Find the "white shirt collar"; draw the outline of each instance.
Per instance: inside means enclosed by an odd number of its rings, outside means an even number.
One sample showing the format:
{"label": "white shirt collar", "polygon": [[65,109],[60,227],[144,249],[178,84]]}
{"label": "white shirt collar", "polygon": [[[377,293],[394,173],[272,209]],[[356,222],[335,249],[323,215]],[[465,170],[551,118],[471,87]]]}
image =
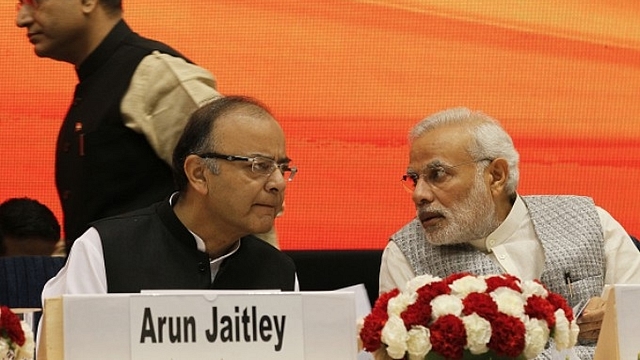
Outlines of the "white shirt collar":
{"label": "white shirt collar", "polygon": [[[241,240],[238,240],[231,251],[219,257],[214,259],[210,259],[211,264],[223,262],[222,261],[233,254],[238,250],[240,246]],[[198,250],[202,252],[206,252],[206,247],[205,243],[199,236],[189,229],[186,229],[194,236],[197,247]],[[169,198],[169,202],[171,206],[173,206],[178,196],[179,192],[174,192]]]}
{"label": "white shirt collar", "polygon": [[497,246],[504,243],[508,239],[516,232],[524,219],[527,215],[527,209],[519,194],[511,210],[503,222],[490,234],[485,238],[471,241],[470,244],[480,251],[487,252],[491,252],[493,247]]}

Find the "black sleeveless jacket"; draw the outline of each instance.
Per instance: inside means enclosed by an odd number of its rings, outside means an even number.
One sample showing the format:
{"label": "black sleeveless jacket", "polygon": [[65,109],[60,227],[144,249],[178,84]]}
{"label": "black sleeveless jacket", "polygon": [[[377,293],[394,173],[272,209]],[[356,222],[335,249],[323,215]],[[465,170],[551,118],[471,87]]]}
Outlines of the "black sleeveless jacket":
{"label": "black sleeveless jacket", "polygon": [[56,184],[64,215],[64,228],[68,251],[74,240],[86,230],[91,221],[148,206],[168,196],[174,189],[173,179],[169,165],[159,158],[143,135],[128,129],[124,124],[120,109],[121,102],[129,86],[132,76],[142,59],[155,50],[178,57],[185,57],[162,43],[140,37],[121,20],[99,46],[89,56],[76,71],[80,81],[76,86],[72,102],[59,132],[56,150]]}
{"label": "black sleeveless jacket", "polygon": [[141,210],[98,221],[92,224],[99,232],[103,246],[108,293],[137,292],[144,289],[278,289],[293,292],[295,281],[295,266],[291,258],[265,242],[253,236],[242,237],[239,249],[223,262],[212,285],[208,254],[198,250],[193,236],[176,216],[167,199]]}

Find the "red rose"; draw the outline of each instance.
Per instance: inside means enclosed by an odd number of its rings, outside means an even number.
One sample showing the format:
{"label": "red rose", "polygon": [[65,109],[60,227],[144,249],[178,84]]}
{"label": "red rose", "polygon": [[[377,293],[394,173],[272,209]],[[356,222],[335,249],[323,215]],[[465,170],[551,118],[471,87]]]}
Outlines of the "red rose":
{"label": "red rose", "polygon": [[396,296],[401,292],[397,289],[394,289],[379,296],[375,303],[371,313],[364,318],[364,323],[359,335],[363,343],[363,346],[366,351],[372,352],[378,349],[382,345],[381,338],[381,332],[388,319],[387,307],[390,299]]}
{"label": "red rose", "polygon": [[551,293],[551,291],[547,297],[547,299],[554,307],[554,313],[556,309],[561,309],[564,311],[565,315],[570,322],[574,319],[573,309],[569,306],[565,298],[560,295],[556,293]]}
{"label": "red rose", "polygon": [[446,294],[447,295],[451,293],[451,289],[450,289],[448,284],[443,281],[436,281],[418,288],[416,291],[419,297],[423,297],[427,298],[432,299],[440,295]]}
{"label": "red rose", "polygon": [[382,345],[381,338],[381,332],[389,316],[383,318],[375,315],[373,312],[366,317],[364,321],[364,325],[361,330],[359,334],[363,344],[363,348],[367,351],[372,352],[376,351]]}
{"label": "red rose", "polygon": [[432,312],[432,308],[430,303],[432,299],[430,296],[419,296],[414,303],[408,306],[406,310],[402,312],[400,316],[405,324],[407,330],[410,330],[412,326],[419,325],[427,327],[430,321]]}
{"label": "red rose", "polygon": [[0,306],[0,336],[4,337],[8,337],[11,341],[15,343],[19,346],[23,346],[25,342],[25,335],[21,325],[20,320],[9,308],[5,306]]}
{"label": "red rose", "polygon": [[386,320],[388,318],[387,309],[388,304],[389,300],[397,296],[400,292],[397,288],[386,293],[380,295],[376,301],[372,310],[372,313],[376,313],[377,317],[382,317]]}
{"label": "red rose", "polygon": [[430,330],[432,349],[433,350],[447,359],[456,360],[462,359],[463,355],[464,347],[466,344],[466,332],[464,324],[460,318],[450,314],[439,317],[431,326]]}
{"label": "red rose", "polygon": [[486,278],[487,288],[486,292],[489,293],[495,290],[500,287],[507,287],[513,289],[514,291],[521,292],[521,288],[520,287],[518,278],[507,274],[497,276],[493,276]]}
{"label": "red rose", "polygon": [[521,354],[525,347],[525,326],[523,322],[516,318],[502,313],[498,313],[491,323],[492,332],[490,342],[486,345],[500,356],[505,356],[515,358]]}
{"label": "red rose", "polygon": [[382,294],[381,294],[376,301],[374,305],[374,309],[378,308],[383,309],[386,313],[387,306],[390,299],[395,297],[401,292],[397,289],[394,289],[390,291]]}
{"label": "red rose", "polygon": [[527,315],[531,318],[535,318],[540,320],[544,320],[547,322],[547,326],[551,329],[555,326],[555,318],[554,313],[556,309],[555,306],[546,299],[536,295],[533,295],[528,298],[527,302],[524,308],[526,316]]}
{"label": "red rose", "polygon": [[479,293],[475,292],[467,295],[462,301],[464,307],[463,312],[464,315],[469,315],[475,313],[479,316],[489,321],[492,321],[498,313],[498,307],[490,295],[486,293]]}

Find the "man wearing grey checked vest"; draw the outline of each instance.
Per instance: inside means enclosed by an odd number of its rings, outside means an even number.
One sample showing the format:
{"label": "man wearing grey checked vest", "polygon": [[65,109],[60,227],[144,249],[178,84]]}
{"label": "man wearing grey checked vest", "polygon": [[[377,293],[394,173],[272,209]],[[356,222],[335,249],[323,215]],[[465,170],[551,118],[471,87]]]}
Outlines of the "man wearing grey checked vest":
{"label": "man wearing grey checked vest", "polygon": [[[441,277],[460,272],[479,274],[509,273],[526,280],[540,279],[549,290],[563,295],[574,308],[587,306],[577,321],[580,327],[579,345],[574,348],[579,359],[592,359],[604,313],[604,302],[600,297],[605,284],[640,284],[640,253],[622,226],[605,210],[595,205],[591,198],[579,196],[521,196],[517,194],[519,156],[510,137],[496,120],[482,113],[463,108],[454,108],[434,114],[418,123],[409,133],[410,149],[409,164],[402,183],[412,196],[418,215],[392,236],[383,253],[380,274],[380,292],[404,288],[407,281],[418,275],[428,274]],[[538,359],[551,359],[550,350],[540,355]]]}

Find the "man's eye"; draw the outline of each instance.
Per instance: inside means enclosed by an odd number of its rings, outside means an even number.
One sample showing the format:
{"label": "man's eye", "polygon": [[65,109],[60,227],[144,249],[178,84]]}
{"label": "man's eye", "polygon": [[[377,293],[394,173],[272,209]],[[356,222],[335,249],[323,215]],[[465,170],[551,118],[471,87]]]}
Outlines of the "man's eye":
{"label": "man's eye", "polygon": [[278,164],[277,167],[279,168],[280,172],[284,174],[286,172],[291,171],[291,167],[290,169],[289,164]]}
{"label": "man's eye", "polygon": [[267,161],[256,161],[253,166],[254,166],[254,169],[261,172],[266,172],[270,171],[272,167],[272,163]]}
{"label": "man's eye", "polygon": [[445,169],[441,167],[431,169],[428,176],[431,181],[436,182],[443,181],[447,176],[448,175]]}

